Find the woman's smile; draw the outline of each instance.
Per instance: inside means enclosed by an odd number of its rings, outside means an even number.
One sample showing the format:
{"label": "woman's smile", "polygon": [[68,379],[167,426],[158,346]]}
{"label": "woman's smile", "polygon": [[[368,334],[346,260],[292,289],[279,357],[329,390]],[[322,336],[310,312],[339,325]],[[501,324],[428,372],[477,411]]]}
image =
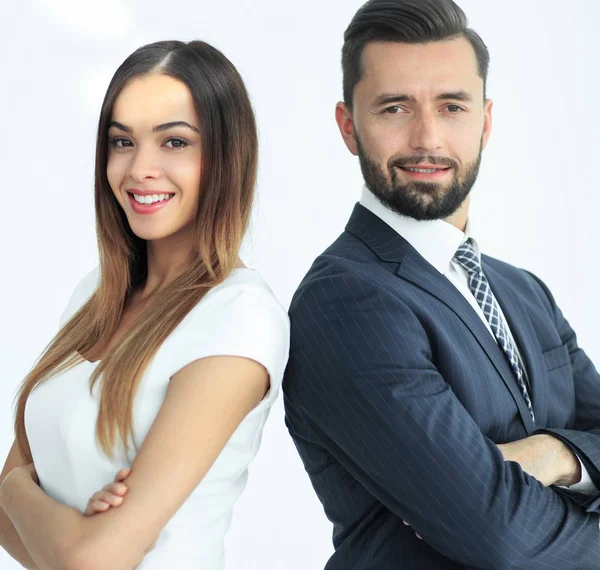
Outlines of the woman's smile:
{"label": "woman's smile", "polygon": [[169,203],[175,195],[174,193],[166,192],[159,192],[135,190],[128,190],[127,193],[131,207],[136,214],[152,214],[157,212]]}

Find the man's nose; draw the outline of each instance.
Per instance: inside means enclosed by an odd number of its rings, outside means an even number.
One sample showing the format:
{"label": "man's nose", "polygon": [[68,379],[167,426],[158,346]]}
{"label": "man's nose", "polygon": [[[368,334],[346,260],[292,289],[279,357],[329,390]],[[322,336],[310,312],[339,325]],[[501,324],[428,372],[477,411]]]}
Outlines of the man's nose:
{"label": "man's nose", "polygon": [[409,143],[411,148],[415,153],[426,154],[432,154],[438,152],[442,149],[442,144],[440,128],[437,118],[433,112],[424,111],[417,114],[413,120],[411,127],[412,128]]}

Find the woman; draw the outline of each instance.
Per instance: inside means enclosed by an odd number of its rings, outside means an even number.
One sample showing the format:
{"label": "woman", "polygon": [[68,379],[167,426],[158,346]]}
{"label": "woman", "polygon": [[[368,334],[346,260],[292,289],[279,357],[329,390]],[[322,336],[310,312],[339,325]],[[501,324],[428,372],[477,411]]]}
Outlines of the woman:
{"label": "woman", "polygon": [[257,137],[253,113],[245,87],[235,68],[219,51],[203,42],[160,42],[139,48],[122,64],[111,81],[101,111],[97,141],[95,198],[100,267],[78,285],[64,315],[64,325],[25,380],[19,392],[15,424],[16,438],[2,473],[0,538],[4,547],[27,568],[77,569],[223,569],[223,543],[234,504],[245,486],[248,465],[256,453],[268,411],[277,395],[287,358],[289,331],[287,315],[257,272],[245,268],[237,256],[251,210],[257,165]]}

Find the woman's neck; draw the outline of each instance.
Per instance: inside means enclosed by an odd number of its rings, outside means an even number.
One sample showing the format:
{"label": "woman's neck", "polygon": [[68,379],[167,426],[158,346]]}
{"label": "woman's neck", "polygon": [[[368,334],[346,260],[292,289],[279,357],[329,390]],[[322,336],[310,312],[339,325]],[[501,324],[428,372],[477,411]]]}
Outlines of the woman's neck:
{"label": "woman's neck", "polygon": [[191,248],[191,231],[184,234],[176,234],[160,240],[147,241],[147,280],[139,292],[141,298],[147,297],[167,286],[183,273],[189,264]]}
{"label": "woman's neck", "polygon": [[[155,293],[163,289],[175,280],[186,270],[189,265],[192,246],[192,232],[183,233],[170,236],[161,240],[146,241],[147,253],[147,277],[145,283],[135,294],[139,301],[149,298]],[[235,268],[246,268],[238,257]]]}

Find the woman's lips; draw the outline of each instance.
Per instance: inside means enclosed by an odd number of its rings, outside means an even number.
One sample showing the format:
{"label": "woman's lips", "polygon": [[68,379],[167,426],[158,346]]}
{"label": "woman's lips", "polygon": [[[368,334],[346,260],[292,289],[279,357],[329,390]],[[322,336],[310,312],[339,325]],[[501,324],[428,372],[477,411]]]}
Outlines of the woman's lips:
{"label": "woman's lips", "polygon": [[140,214],[152,214],[160,210],[165,206],[173,199],[174,195],[170,195],[170,197],[164,200],[155,202],[148,204],[138,202],[131,193],[128,192],[128,197],[132,208],[135,213]]}

